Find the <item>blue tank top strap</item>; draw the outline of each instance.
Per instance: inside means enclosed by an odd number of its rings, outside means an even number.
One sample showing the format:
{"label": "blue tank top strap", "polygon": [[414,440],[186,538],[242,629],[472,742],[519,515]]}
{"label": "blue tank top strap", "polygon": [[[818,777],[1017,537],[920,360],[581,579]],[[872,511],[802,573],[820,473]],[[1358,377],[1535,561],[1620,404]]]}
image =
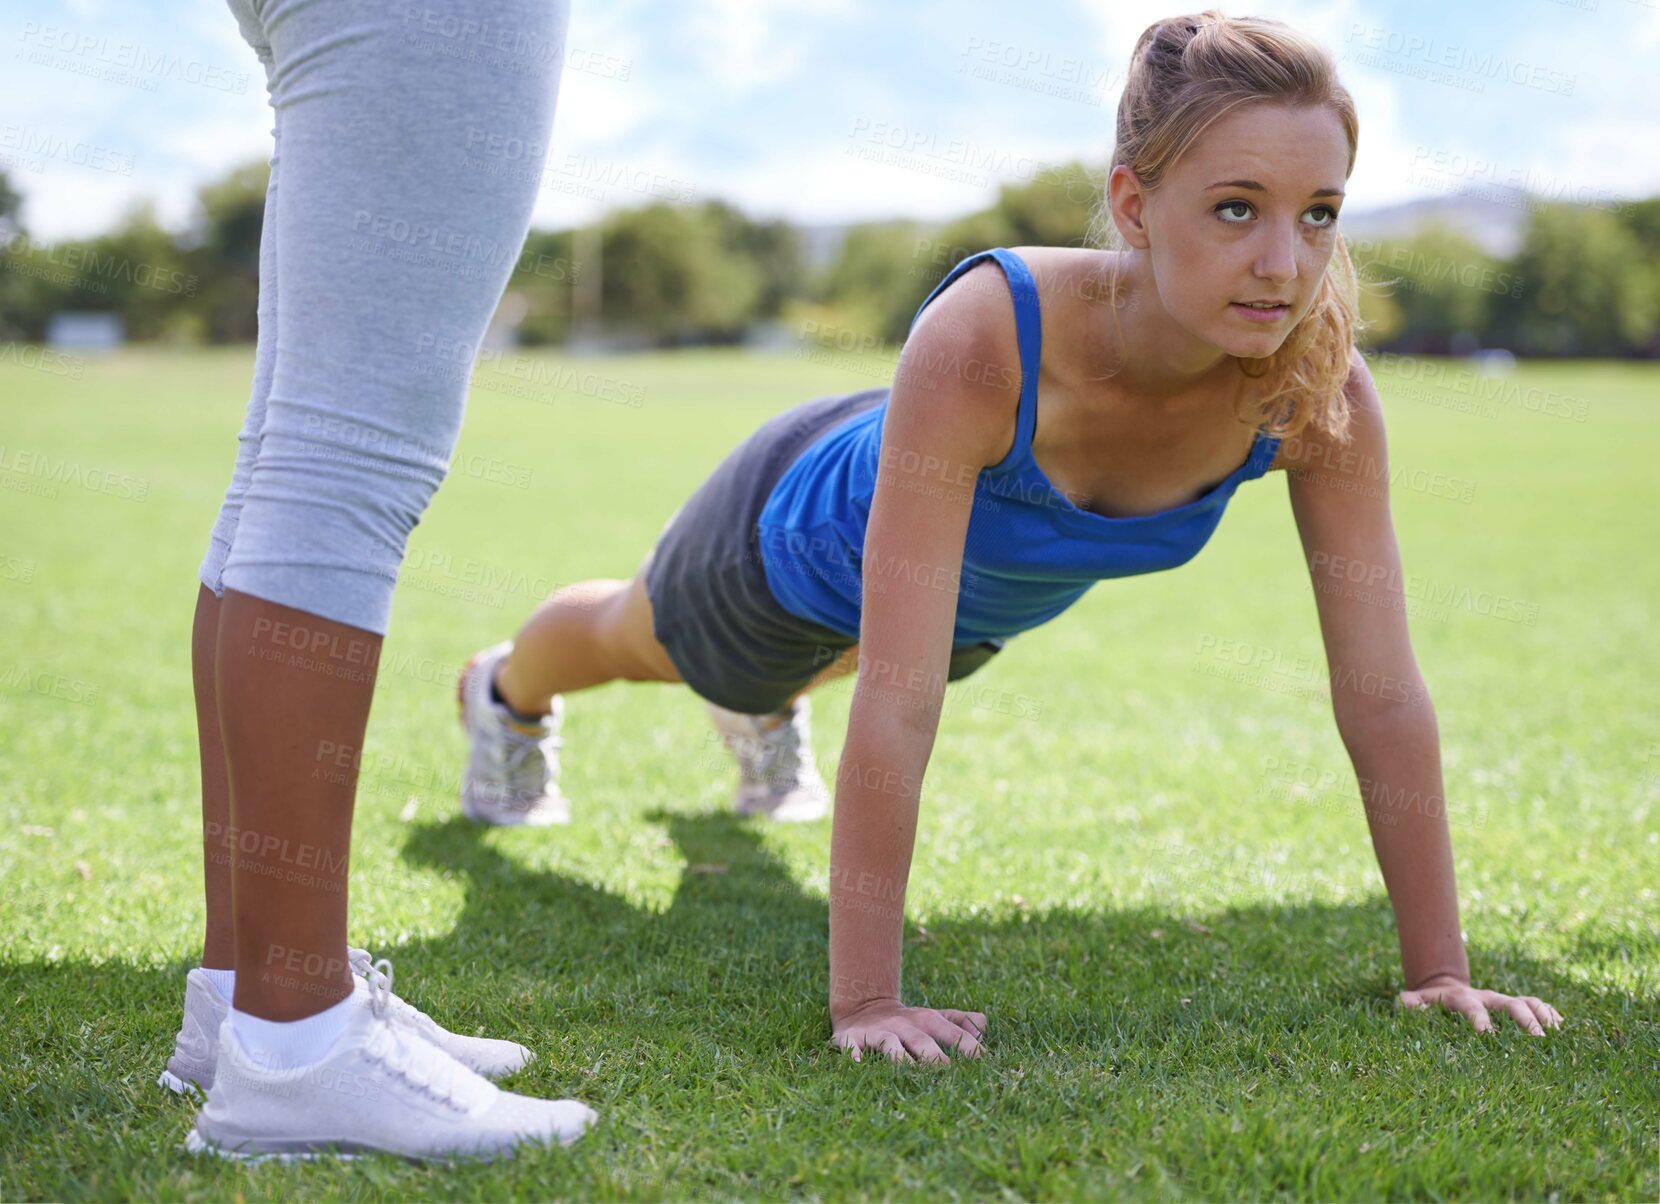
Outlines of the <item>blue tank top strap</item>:
{"label": "blue tank top strap", "polygon": [[987,258],[995,259],[1005,275],[1013,302],[1018,347],[1021,364],[1021,386],[1014,443],[1005,457],[985,471],[1002,472],[1021,464],[1029,458],[1035,429],[1038,376],[1041,363],[1042,329],[1037,286],[1028,266],[1019,255],[1005,248],[993,248],[970,256],[958,263],[924,300],[911,324],[912,330],[929,303],[972,266]]}
{"label": "blue tank top strap", "polygon": [[1242,480],[1256,479],[1265,475],[1273,463],[1282,440],[1278,437],[1269,436],[1259,427],[1251,451]]}

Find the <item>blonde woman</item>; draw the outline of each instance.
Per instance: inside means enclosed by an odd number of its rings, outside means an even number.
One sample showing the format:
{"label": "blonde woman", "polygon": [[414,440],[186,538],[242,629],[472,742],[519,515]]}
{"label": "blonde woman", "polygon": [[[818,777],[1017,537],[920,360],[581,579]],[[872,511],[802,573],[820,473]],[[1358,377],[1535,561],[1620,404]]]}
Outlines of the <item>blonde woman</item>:
{"label": "blonde woman", "polygon": [[738,808],[792,819],[816,816],[825,794],[806,750],[806,689],[858,668],[836,793],[830,883],[830,1008],[836,1044],[909,1061],[980,1052],[987,1020],[977,1011],[904,1005],[900,991],[901,922],[922,784],[947,683],[969,674],[1012,637],[1056,617],[1101,579],[1178,568],[1205,546],[1236,489],[1275,470],[1288,472],[1290,502],[1315,583],[1337,724],[1361,783],[1427,804],[1368,816],[1380,868],[1396,913],[1404,976],[1402,1006],[1444,1005],[1486,1030],[1495,1011],[1537,1036],[1561,1017],[1544,1001],[1474,988],[1461,936],[1434,715],[1411,649],[1403,611],[1331,586],[1327,566],[1366,563],[1402,580],[1386,492],[1384,414],[1354,341],[1355,281],[1337,229],[1359,139],[1355,108],[1324,48],[1279,22],[1206,13],[1158,21],[1137,40],[1118,113],[1116,146],[1101,213],[1106,249],[998,248],[963,260],[923,304],[890,388],[808,402],[766,423],[728,458],[670,521],[633,581],[589,582],[554,597],[510,641],[476,655],[461,681],[463,713],[474,747],[463,790],[467,813],[492,822],[550,822],[568,818],[556,776],[562,694],[614,679],[683,681],[707,700],[744,768]]}

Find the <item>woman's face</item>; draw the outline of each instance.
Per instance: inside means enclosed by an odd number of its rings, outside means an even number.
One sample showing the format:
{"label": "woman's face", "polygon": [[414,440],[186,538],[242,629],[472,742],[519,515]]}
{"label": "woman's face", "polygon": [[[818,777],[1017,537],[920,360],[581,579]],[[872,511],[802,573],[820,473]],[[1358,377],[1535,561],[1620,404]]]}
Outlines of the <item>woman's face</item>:
{"label": "woman's face", "polygon": [[[1335,226],[1349,159],[1349,146],[1338,116],[1325,107],[1296,107],[1262,103],[1244,106],[1212,124],[1176,164],[1156,191],[1143,194],[1141,243],[1148,251],[1158,294],[1168,315],[1197,338],[1235,357],[1258,358],[1272,354],[1313,305],[1335,245]],[[1282,308],[1265,310],[1247,308],[1251,302],[1279,302]]]}

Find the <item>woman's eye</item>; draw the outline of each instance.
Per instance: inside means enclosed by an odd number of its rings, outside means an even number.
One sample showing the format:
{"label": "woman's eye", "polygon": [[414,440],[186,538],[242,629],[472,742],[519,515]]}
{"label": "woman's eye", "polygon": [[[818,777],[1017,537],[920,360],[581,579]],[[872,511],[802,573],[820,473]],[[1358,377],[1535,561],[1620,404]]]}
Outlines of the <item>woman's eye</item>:
{"label": "woman's eye", "polygon": [[[1242,210],[1248,216],[1250,209],[1248,203],[1236,200],[1223,203],[1216,208],[1215,212],[1220,215],[1224,215],[1227,211]],[[1221,220],[1230,224],[1239,224],[1245,217],[1231,218],[1223,216]]]}
{"label": "woman's eye", "polygon": [[1317,206],[1309,212],[1312,214],[1326,214],[1327,220],[1313,224],[1318,228],[1324,229],[1334,226],[1339,218],[1336,210],[1328,206]]}

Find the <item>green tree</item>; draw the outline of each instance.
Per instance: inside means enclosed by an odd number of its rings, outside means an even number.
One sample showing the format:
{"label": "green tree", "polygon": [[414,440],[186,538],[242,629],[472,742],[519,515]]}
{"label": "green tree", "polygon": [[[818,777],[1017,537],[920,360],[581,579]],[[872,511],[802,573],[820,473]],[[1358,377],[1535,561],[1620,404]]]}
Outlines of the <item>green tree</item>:
{"label": "green tree", "polygon": [[1652,347],[1660,331],[1660,276],[1653,270],[1654,248],[1646,248],[1634,229],[1608,210],[1552,203],[1535,212],[1514,265],[1523,282],[1523,298],[1507,315],[1501,330],[1507,344],[1519,353],[1576,356],[1627,355]]}
{"label": "green tree", "polygon": [[825,299],[868,324],[869,329],[895,344],[905,338],[919,306],[954,266],[971,255],[996,246],[1049,245],[1084,246],[1091,216],[1104,188],[1105,171],[1070,164],[1043,170],[1028,183],[1003,185],[993,206],[927,231],[909,223],[879,223],[854,228],[845,240],[838,260],[826,277]]}
{"label": "green tree", "polygon": [[39,338],[52,303],[50,299],[62,290],[40,279],[35,251],[22,222],[23,197],[12,184],[4,169],[0,167],[0,342]]}
{"label": "green tree", "polygon": [[529,233],[507,288],[507,293],[523,299],[526,312],[518,327],[518,337],[524,345],[558,344],[568,336],[571,319],[571,290],[575,276],[581,269],[574,256],[572,231],[545,231],[532,229]]}
{"label": "green tree", "polygon": [[792,226],[782,221],[754,221],[732,206],[716,201],[704,206],[704,215],[718,233],[719,244],[726,254],[739,256],[752,264],[760,279],[760,291],[754,303],[753,317],[764,319],[778,316],[786,300],[802,291],[805,281],[800,237]]}
{"label": "green tree", "polygon": [[1525,283],[1512,266],[1490,255],[1451,226],[1431,225],[1405,240],[1358,241],[1349,245],[1365,294],[1389,298],[1387,329],[1394,349],[1424,353],[1446,353],[1486,338],[1493,327],[1497,308],[1516,305],[1525,294]]}
{"label": "green tree", "polygon": [[0,242],[9,243],[14,236],[23,230],[21,215],[23,197],[13,186],[4,168],[0,168]]}
{"label": "green tree", "polygon": [[202,335],[214,342],[252,341],[257,335],[259,253],[270,164],[261,160],[244,164],[199,190],[196,213],[182,240],[187,251],[185,269],[197,277],[196,300],[192,308]]}
{"label": "green tree", "polygon": [[602,257],[601,314],[608,325],[638,332],[664,343],[735,340],[756,314],[767,283],[759,266],[727,241],[732,225],[725,206],[712,203],[692,208],[659,203],[611,214],[601,225]]}
{"label": "green tree", "polygon": [[836,325],[893,342],[902,341],[918,305],[945,269],[935,272],[929,258],[936,242],[922,225],[908,221],[864,223],[847,230],[836,257],[822,275],[817,292],[836,315]]}

